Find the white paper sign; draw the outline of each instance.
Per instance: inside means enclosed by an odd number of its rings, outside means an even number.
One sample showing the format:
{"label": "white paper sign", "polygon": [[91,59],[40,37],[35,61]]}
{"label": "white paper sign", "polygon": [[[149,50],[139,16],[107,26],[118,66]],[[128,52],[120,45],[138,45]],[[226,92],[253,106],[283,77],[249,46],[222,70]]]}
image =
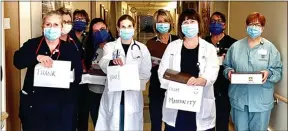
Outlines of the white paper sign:
{"label": "white paper sign", "polygon": [[152,63],[156,65],[159,65],[161,61],[161,59],[156,57],[151,56]]}
{"label": "white paper sign", "polygon": [[94,84],[101,85],[105,85],[106,81],[106,76],[100,76],[87,74],[83,74],[82,77],[82,82],[81,80],[80,84]]}
{"label": "white paper sign", "polygon": [[220,65],[224,64],[223,63],[223,56],[218,56],[219,64]]}
{"label": "white paper sign", "polygon": [[126,64],[122,66],[109,66],[107,69],[108,88],[110,92],[114,91],[118,91],[133,90],[140,91],[140,81],[139,77],[138,64]]}
{"label": "white paper sign", "polygon": [[176,83],[178,82],[169,81],[169,87],[167,91],[166,104],[166,108],[176,109],[181,110],[195,112],[199,112],[200,110],[202,99],[203,91],[203,87],[199,86],[187,86],[186,84]]}
{"label": "white paper sign", "polygon": [[74,68],[71,72],[70,70],[70,82],[74,82],[75,78],[74,73],[75,75]]}
{"label": "white paper sign", "polygon": [[71,75],[71,70],[70,72],[71,66],[71,62],[69,61],[64,61],[54,60],[53,63],[52,68],[46,68],[40,64],[38,64],[35,66],[34,73],[34,83],[33,85],[37,87],[43,87],[60,88],[68,88],[70,87]]}

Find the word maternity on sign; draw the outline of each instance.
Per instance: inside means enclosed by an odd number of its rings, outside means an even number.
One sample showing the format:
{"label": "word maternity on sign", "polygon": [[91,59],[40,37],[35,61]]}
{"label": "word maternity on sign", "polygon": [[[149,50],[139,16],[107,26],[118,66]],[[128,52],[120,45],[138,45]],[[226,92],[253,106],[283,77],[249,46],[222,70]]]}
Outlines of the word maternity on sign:
{"label": "word maternity on sign", "polygon": [[170,81],[169,83],[169,87],[167,91],[166,106],[166,108],[176,109],[180,110],[196,112],[199,112],[200,110],[202,99],[203,87],[199,86],[188,86],[185,84],[178,83],[176,82]]}
{"label": "word maternity on sign", "polygon": [[71,62],[69,61],[62,61],[56,60],[52,62],[54,63],[53,64],[51,68],[46,68],[40,64],[38,64],[35,66],[34,73],[34,86],[39,87],[62,88],[69,88],[70,86],[71,79],[74,79],[72,78],[71,77],[71,70],[70,72],[71,66]]}

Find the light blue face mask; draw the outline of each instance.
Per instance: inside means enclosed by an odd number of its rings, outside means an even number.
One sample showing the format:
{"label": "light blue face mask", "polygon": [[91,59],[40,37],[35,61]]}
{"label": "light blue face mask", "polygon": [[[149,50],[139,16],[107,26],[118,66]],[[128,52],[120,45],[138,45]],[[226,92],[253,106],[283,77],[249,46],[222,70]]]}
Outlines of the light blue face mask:
{"label": "light blue face mask", "polygon": [[252,25],[247,27],[247,32],[249,36],[253,39],[257,38],[258,37],[262,34],[262,30],[261,27],[257,26],[254,26]]}
{"label": "light blue face mask", "polygon": [[168,23],[156,23],[156,30],[160,32],[159,33],[163,34],[168,32],[170,28],[170,24]]}
{"label": "light blue face mask", "polygon": [[44,35],[49,41],[53,41],[57,39],[61,36],[61,28],[44,28]]}
{"label": "light blue face mask", "polygon": [[181,26],[183,34],[186,36],[184,37],[190,38],[195,37],[198,33],[199,31],[198,24],[182,24]]}
{"label": "light blue face mask", "polygon": [[128,29],[120,29],[120,35],[121,39],[125,40],[129,40],[133,37],[134,33],[134,28],[130,28]]}

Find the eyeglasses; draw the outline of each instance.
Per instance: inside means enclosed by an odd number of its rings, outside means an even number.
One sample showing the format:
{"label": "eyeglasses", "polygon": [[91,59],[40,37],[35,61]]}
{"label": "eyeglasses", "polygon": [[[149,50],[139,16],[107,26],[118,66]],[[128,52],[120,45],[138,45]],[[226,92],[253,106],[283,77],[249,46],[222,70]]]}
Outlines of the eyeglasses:
{"label": "eyeglasses", "polygon": [[65,21],[64,19],[63,24],[72,24],[72,21]]}
{"label": "eyeglasses", "polygon": [[223,23],[222,19],[215,20],[213,19],[212,18],[211,23],[219,23],[223,24],[224,22]]}
{"label": "eyeglasses", "polygon": [[82,18],[75,18],[74,22],[75,21],[79,21],[86,22],[86,19]]}
{"label": "eyeglasses", "polygon": [[248,26],[257,26],[261,27],[263,26],[259,23],[249,23]]}
{"label": "eyeglasses", "polygon": [[186,20],[182,22],[183,26],[185,24],[195,24],[193,23],[197,22],[197,20],[193,20],[189,19],[191,20]]}

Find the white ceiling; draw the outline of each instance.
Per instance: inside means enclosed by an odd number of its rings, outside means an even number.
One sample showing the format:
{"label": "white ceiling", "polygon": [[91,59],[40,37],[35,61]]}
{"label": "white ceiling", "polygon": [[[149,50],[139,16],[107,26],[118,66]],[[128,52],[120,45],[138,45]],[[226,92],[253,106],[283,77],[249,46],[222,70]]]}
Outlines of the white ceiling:
{"label": "white ceiling", "polygon": [[126,1],[126,2],[129,6],[134,7],[138,10],[144,10],[157,9],[166,8],[164,7],[168,6],[169,2],[165,2],[151,1],[136,1],[138,2],[134,1]]}

